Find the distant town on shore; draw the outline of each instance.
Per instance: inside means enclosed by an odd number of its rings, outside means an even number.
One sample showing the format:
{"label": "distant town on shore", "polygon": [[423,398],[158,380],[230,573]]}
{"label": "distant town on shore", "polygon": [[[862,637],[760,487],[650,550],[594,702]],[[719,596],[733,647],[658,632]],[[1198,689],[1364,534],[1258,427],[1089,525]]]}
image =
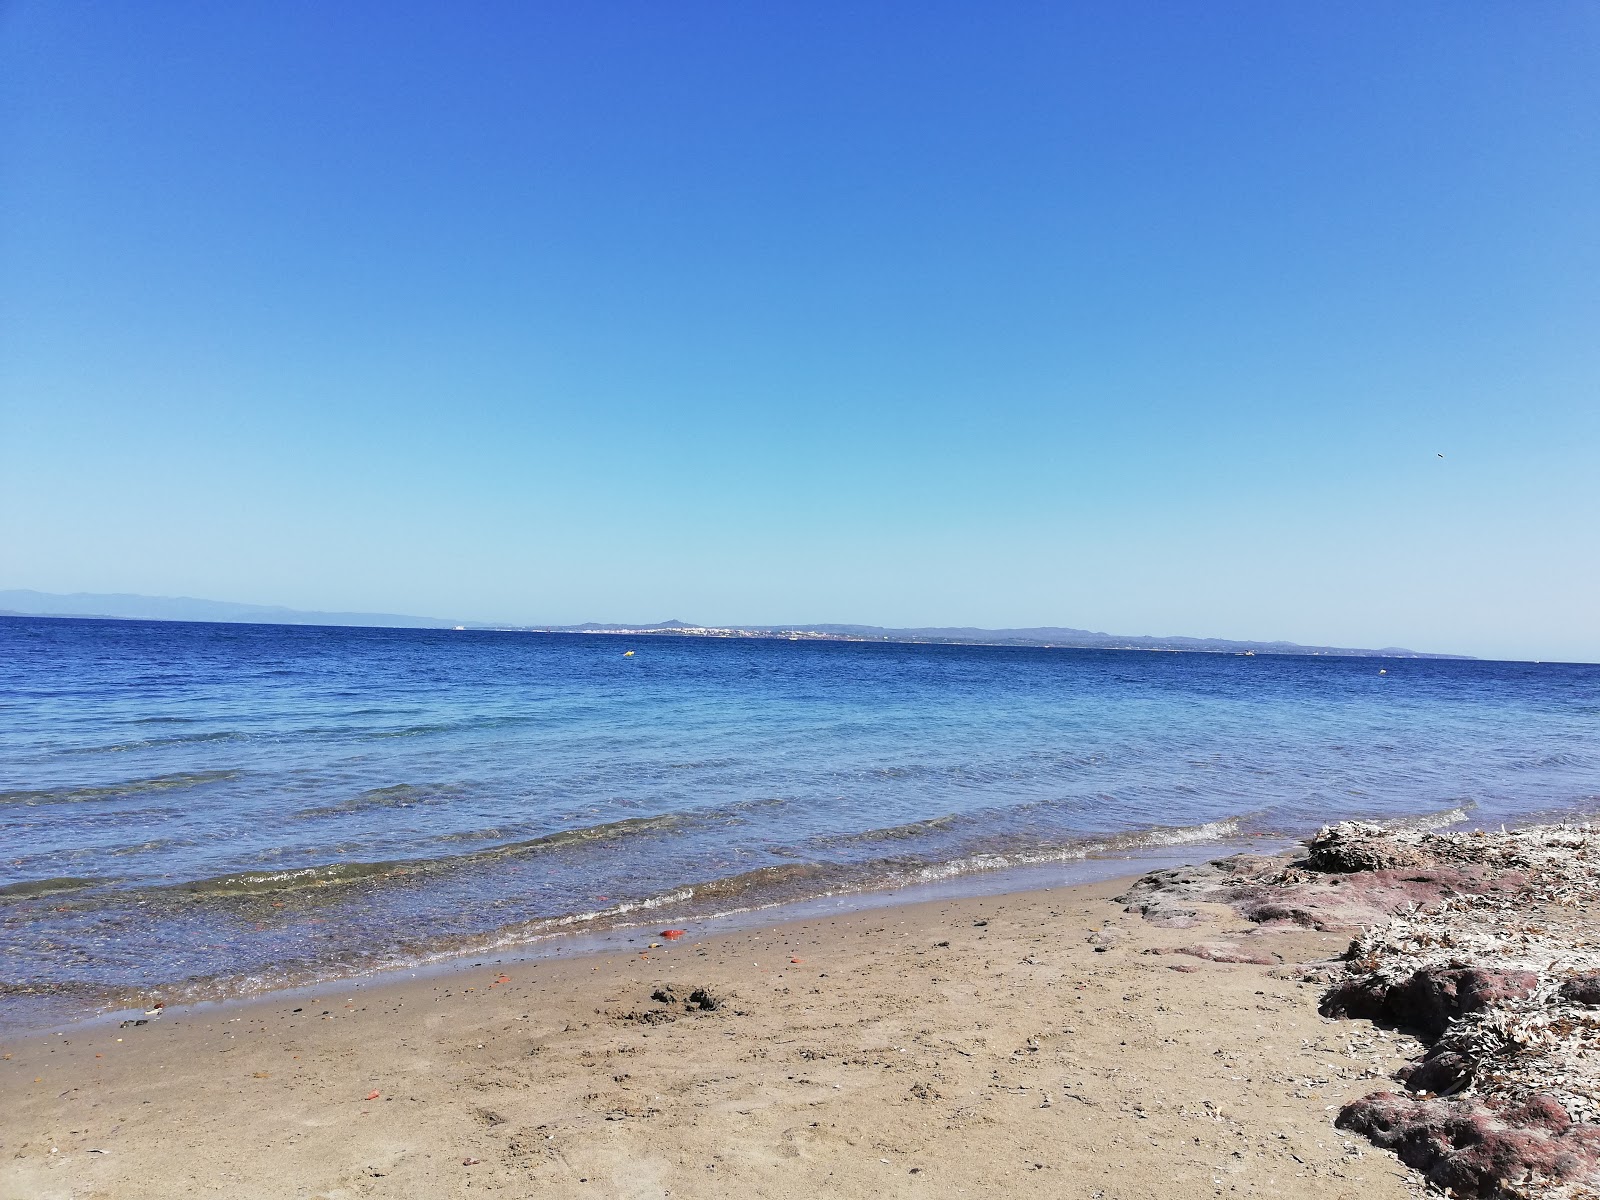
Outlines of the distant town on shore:
{"label": "distant town on shore", "polygon": [[58,594],[19,589],[0,591],[0,615],[324,626],[482,630],[583,635],[618,635],[1016,646],[1073,649],[1445,659],[1463,659],[1471,656],[1417,652],[1400,646],[1371,649],[1184,636],[1121,635],[1064,627],[989,629],[970,627],[897,628],[847,624],[709,626],[674,620],[643,624],[587,623],[576,625],[510,625],[385,613],[327,612],[191,598],[89,593]]}

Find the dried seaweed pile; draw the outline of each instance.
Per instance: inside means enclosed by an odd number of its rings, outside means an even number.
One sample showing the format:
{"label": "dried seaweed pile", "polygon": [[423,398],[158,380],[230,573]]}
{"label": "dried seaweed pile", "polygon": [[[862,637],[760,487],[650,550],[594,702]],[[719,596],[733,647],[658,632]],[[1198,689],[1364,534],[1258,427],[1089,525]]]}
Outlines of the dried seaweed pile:
{"label": "dried seaweed pile", "polygon": [[1289,862],[1245,856],[1145,876],[1121,900],[1153,922],[1179,928],[1197,923],[1199,904],[1225,904],[1264,928],[1288,923],[1356,934],[1344,959],[1316,970],[1331,985],[1321,1001],[1324,1015],[1370,1019],[1418,1034],[1428,1050],[1398,1075],[1406,1090],[1377,1092],[1344,1106],[1337,1123],[1393,1151],[1448,1194],[1486,1197],[1600,1197],[1600,855],[1600,826],[1556,825],[1493,833],[1443,833],[1346,822],[1320,831],[1303,855]]}
{"label": "dried seaweed pile", "polygon": [[1377,826],[1348,824],[1326,829],[1313,840],[1308,858],[1264,882],[1292,885],[1301,871],[1475,870],[1484,890],[1455,891],[1357,936],[1346,955],[1345,976],[1324,996],[1324,1013],[1377,1019],[1414,1029],[1433,1040],[1424,1058],[1401,1073],[1407,1093],[1377,1093],[1346,1106],[1339,1123],[1397,1151],[1435,1183],[1464,1195],[1581,1195],[1600,1178],[1600,944],[1595,941],[1594,906],[1600,905],[1600,828],[1551,825],[1495,834],[1394,833]]}

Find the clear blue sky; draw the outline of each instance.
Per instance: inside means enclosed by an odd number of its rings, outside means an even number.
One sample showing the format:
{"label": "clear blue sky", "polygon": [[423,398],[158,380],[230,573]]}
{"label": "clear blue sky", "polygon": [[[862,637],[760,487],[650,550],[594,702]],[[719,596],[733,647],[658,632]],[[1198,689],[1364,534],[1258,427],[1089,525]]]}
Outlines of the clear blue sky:
{"label": "clear blue sky", "polygon": [[660,619],[1079,626],[1120,632],[1274,638],[1540,658],[1600,659],[1600,10],[1594,3],[628,3],[93,3],[11,0],[0,17],[0,587],[137,592],[523,622]]}

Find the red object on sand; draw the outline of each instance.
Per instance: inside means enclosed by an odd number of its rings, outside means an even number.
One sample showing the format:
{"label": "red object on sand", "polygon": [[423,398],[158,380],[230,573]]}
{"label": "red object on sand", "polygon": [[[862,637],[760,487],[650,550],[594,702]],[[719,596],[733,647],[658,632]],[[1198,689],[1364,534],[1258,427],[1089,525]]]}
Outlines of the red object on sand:
{"label": "red object on sand", "polygon": [[364,1098],[368,1101],[375,1100],[380,1098],[380,1091],[374,1090]]}
{"label": "red object on sand", "polygon": [[670,940],[675,940],[683,936],[687,930],[679,929],[669,929],[660,931],[658,936]]}

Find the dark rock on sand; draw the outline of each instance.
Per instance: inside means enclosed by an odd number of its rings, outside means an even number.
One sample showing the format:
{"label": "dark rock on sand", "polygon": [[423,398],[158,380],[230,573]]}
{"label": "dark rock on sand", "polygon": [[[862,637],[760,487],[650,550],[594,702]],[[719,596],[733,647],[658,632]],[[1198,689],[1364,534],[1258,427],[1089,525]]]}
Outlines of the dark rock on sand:
{"label": "dark rock on sand", "polygon": [[661,1008],[628,1011],[618,1019],[632,1023],[651,1025],[665,1024],[677,1020],[677,1014],[670,1010]]}
{"label": "dark rock on sand", "polygon": [[1325,996],[1319,1009],[1324,1016],[1366,1019],[1416,1031],[1430,1038],[1441,1035],[1453,1018],[1481,1010],[1501,1001],[1531,996],[1540,981],[1536,972],[1469,967],[1459,968],[1426,967],[1398,984],[1391,984],[1378,975],[1349,980],[1333,987]]}
{"label": "dark rock on sand", "polygon": [[1588,1177],[1600,1162],[1600,1127],[1571,1123],[1564,1109],[1549,1096],[1535,1095],[1519,1106],[1498,1111],[1479,1099],[1422,1099],[1381,1091],[1345,1105],[1335,1123],[1395,1152],[1407,1164],[1424,1173],[1431,1184],[1461,1196],[1489,1197],[1533,1194],[1518,1186],[1526,1180],[1559,1185]]}
{"label": "dark rock on sand", "polygon": [[1350,873],[1422,866],[1428,858],[1418,847],[1398,841],[1383,827],[1352,822],[1325,828],[1310,840],[1304,864],[1310,870],[1328,873]]}
{"label": "dark rock on sand", "polygon": [[1434,837],[1401,841],[1372,825],[1335,826],[1314,837],[1304,858],[1292,859],[1241,854],[1200,866],[1151,872],[1140,879],[1116,901],[1158,925],[1181,928],[1195,924],[1198,903],[1227,904],[1255,924],[1289,924],[1321,931],[1353,931],[1385,923],[1393,917],[1455,897],[1516,889],[1522,879]]}
{"label": "dark rock on sand", "polygon": [[666,985],[652,993],[652,999],[668,1005],[681,1005],[688,1011],[717,1011],[723,1007],[724,1001],[709,989],[700,986],[684,987],[677,985]]}
{"label": "dark rock on sand", "polygon": [[1400,1073],[1400,1079],[1411,1092],[1443,1095],[1454,1093],[1468,1084],[1476,1070],[1477,1065],[1470,1057],[1457,1051],[1435,1047],[1421,1061]]}
{"label": "dark rock on sand", "polygon": [[1560,990],[1560,996],[1577,1003],[1592,1006],[1600,1006],[1600,973],[1591,973],[1572,977],[1562,984]]}

